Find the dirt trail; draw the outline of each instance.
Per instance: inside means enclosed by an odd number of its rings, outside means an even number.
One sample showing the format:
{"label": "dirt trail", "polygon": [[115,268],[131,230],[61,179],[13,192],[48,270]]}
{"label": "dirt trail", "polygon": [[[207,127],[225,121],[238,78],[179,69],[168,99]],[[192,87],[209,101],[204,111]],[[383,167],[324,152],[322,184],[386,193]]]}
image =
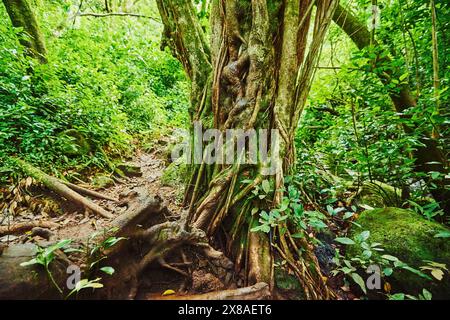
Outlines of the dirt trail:
{"label": "dirt trail", "polygon": [[[165,168],[165,163],[154,153],[146,153],[138,151],[132,160],[126,163],[133,166],[139,167],[143,176],[135,176],[126,178],[126,181],[116,183],[112,186],[99,191],[104,194],[119,199],[121,199],[132,193],[135,188],[146,188],[149,194],[156,196],[162,199],[164,204],[174,213],[180,212],[181,208],[176,201],[177,190],[172,187],[164,186],[161,182],[161,178]],[[83,238],[83,235],[89,234],[98,229],[108,228],[110,221],[98,216],[92,215],[88,218],[83,215],[83,219],[76,224],[71,223],[66,227],[62,228],[58,233],[60,238]],[[120,201],[116,202],[105,200],[98,200],[94,199],[93,201],[109,211],[114,213],[116,217],[125,212],[127,207],[122,205]]]}
{"label": "dirt trail", "polygon": [[[95,232],[109,227],[111,220],[86,212],[81,208],[76,206],[51,192],[30,186],[20,188],[20,198],[30,198],[27,204],[32,203],[33,199],[45,202],[49,199],[60,207],[51,206],[34,210],[26,207],[20,208],[20,203],[15,210],[16,214],[7,214],[5,209],[0,220],[0,225],[5,227],[20,223],[25,223],[33,221],[49,222],[59,226],[50,230],[52,242],[61,239],[69,239],[78,240],[85,239]],[[181,208],[176,199],[180,191],[173,187],[162,185],[161,180],[165,167],[165,163],[157,153],[146,153],[138,150],[133,158],[127,164],[140,168],[141,175],[121,179],[113,185],[104,189],[96,189],[101,193],[120,200],[120,199],[133,192],[134,188],[146,188],[149,194],[162,198],[164,204],[174,213],[180,212]],[[6,245],[11,243],[26,242],[33,242],[45,244],[46,240],[39,235],[33,236],[32,232],[12,235],[0,236],[0,244]],[[111,212],[117,217],[125,212],[127,207],[119,202],[105,200],[91,199],[96,203]]]}

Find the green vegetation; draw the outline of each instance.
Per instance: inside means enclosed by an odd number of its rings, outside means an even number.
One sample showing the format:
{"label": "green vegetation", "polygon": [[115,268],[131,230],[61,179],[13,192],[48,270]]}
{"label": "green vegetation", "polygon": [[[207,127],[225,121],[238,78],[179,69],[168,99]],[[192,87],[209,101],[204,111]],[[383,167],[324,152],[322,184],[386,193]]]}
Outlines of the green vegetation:
{"label": "green vegetation", "polygon": [[[208,241],[234,263],[226,282],[238,287],[264,282],[280,289],[281,298],[310,299],[429,299],[450,297],[450,179],[448,158],[450,141],[450,2],[443,0],[339,0],[309,1],[127,0],[1,0],[0,19],[0,235],[19,235],[35,228],[36,217],[26,213],[35,198],[58,195],[76,208],[68,214],[81,216],[97,231],[124,213],[157,211],[160,225],[150,226],[147,218],[130,237],[127,255],[136,260],[129,273],[101,265],[111,247],[123,239],[121,231],[94,233],[83,247],[68,250],[81,255],[86,264],[83,278],[67,297],[75,297],[84,288],[103,288],[99,273],[130,278],[107,282],[112,286],[129,282],[136,297],[144,269],[154,263],[189,278],[197,266],[187,266],[185,256],[175,251],[184,245],[203,249],[207,260],[224,256],[209,247]],[[242,152],[230,163],[205,162],[214,146],[208,138],[194,136],[194,124],[199,121],[204,133],[213,128],[224,138],[228,129],[272,130],[270,147],[276,146],[281,158],[258,156],[252,163],[239,163],[251,156]],[[169,156],[179,141],[179,130],[189,131],[191,147],[200,138],[206,148],[200,151],[201,163],[184,163]],[[70,240],[52,239],[56,244],[38,249],[37,257],[23,265],[41,264],[60,293],[64,293],[48,270],[56,251],[66,246]],[[154,193],[169,189],[170,201],[160,194],[151,194],[179,212],[158,211],[160,204],[138,211],[132,201],[150,202],[137,186]],[[371,289],[367,284],[367,267],[379,266],[382,288]],[[42,220],[54,218],[33,204],[32,212]],[[176,268],[163,259],[182,255],[184,263],[175,260]],[[33,224],[10,231],[11,222]],[[276,174],[264,174],[270,166],[276,167]],[[55,222],[64,230],[67,220]],[[105,191],[104,196],[89,187]]]}
{"label": "green vegetation", "polygon": [[[176,127],[184,126],[187,118],[188,100],[188,85],[178,62],[169,52],[159,50],[160,25],[151,19],[112,17],[101,19],[81,16],[74,19],[73,15],[77,7],[69,1],[46,2],[38,1],[37,19],[42,21],[41,28],[47,43],[48,55],[46,64],[40,64],[35,60],[23,55],[24,49],[17,40],[28,36],[12,28],[4,7],[0,8],[0,112],[1,178],[4,182],[14,171],[8,165],[8,156],[15,155],[42,167],[57,175],[68,169],[76,169],[71,173],[76,174],[84,169],[97,168],[113,172],[114,158],[129,156],[135,146],[150,147],[152,140]],[[142,5],[145,11],[155,15],[155,8],[149,5]],[[100,4],[92,0],[92,8],[98,8]]]}
{"label": "green vegetation", "polygon": [[[444,232],[449,232],[449,229],[444,227],[438,223],[425,220],[418,214],[410,210],[405,210],[397,208],[385,208],[372,210],[363,212],[359,218],[358,223],[361,227],[354,226],[350,232],[351,236],[355,235],[361,231],[358,230],[368,230],[370,233],[370,240],[376,243],[380,243],[386,252],[396,257],[401,261],[418,270],[427,265],[427,262],[432,262],[446,266],[450,266],[450,243],[447,238],[441,238],[435,236]],[[433,292],[436,297],[443,298],[448,297],[450,290],[449,283],[441,278],[432,277],[434,281],[416,276],[412,273],[403,270],[393,274],[391,278],[398,285],[400,290],[411,293],[416,294],[424,287]],[[355,246],[347,246],[347,255],[353,256],[363,253],[361,247]],[[431,276],[429,271],[434,270],[425,268],[424,271]]]}

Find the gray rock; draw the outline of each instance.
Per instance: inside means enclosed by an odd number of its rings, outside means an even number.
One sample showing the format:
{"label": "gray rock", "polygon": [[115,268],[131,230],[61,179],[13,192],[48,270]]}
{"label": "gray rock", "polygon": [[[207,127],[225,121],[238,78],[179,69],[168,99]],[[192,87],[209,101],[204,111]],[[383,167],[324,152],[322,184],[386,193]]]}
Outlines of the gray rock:
{"label": "gray rock", "polygon": [[36,255],[37,251],[37,246],[33,244],[29,243],[24,243],[26,244],[13,244],[7,247],[3,252],[3,257],[32,257]]}

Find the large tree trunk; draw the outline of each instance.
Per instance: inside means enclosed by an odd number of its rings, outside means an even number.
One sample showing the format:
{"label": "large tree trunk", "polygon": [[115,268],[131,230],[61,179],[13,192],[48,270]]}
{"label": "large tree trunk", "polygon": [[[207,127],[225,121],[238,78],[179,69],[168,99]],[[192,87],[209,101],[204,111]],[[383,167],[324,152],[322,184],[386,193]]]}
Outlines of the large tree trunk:
{"label": "large tree trunk", "polygon": [[30,56],[37,59],[41,63],[47,63],[46,54],[47,54],[45,44],[36,19],[30,6],[26,0],[2,0],[5,6],[13,26],[17,28],[23,28],[23,30],[26,35],[20,39],[20,43],[26,48],[26,53]]}
{"label": "large tree trunk", "polygon": [[[215,140],[224,138],[226,129],[268,129],[272,161],[266,162],[260,157],[255,164],[242,163],[239,153],[233,164],[208,164],[204,161],[193,169],[193,175],[187,188],[185,201],[189,206],[189,221],[192,226],[206,231],[208,235],[226,239],[226,253],[236,261],[236,270],[244,272],[248,285],[263,281],[273,287],[273,273],[274,247],[277,255],[287,261],[301,282],[308,298],[328,298],[329,294],[310,246],[305,240],[293,239],[288,232],[281,231],[283,225],[273,229],[271,239],[264,233],[257,233],[249,231],[259,219],[259,212],[251,211],[255,207],[266,210],[278,205],[282,199],[283,173],[290,171],[295,159],[294,140],[295,130],[305,103],[323,40],[330,23],[337,1],[333,0],[315,1],[307,0],[249,1],[227,0],[212,0],[211,5],[211,44],[207,44],[191,1],[173,0],[158,0],[158,5],[170,47],[182,63],[192,82],[192,120],[200,121],[204,129],[213,128],[220,130],[221,136]],[[274,187],[273,199],[252,199],[248,194],[264,180],[271,180]],[[276,131],[282,137],[277,144]],[[210,151],[207,146],[204,155],[204,160]],[[254,181],[248,184],[241,183],[245,179]],[[276,169],[268,176],[269,168]],[[274,151],[279,149],[279,159]],[[311,43],[307,42],[309,32]]]}
{"label": "large tree trunk", "polygon": [[[421,139],[423,146],[419,146],[414,153],[416,160],[416,172],[427,172],[436,171],[444,174],[448,174],[448,161],[436,140],[432,138],[431,133]],[[371,43],[371,34],[364,24],[359,21],[357,17],[343,7],[339,5],[335,11],[333,18],[334,22],[349,36],[359,49],[363,49],[371,45],[380,46],[377,42]],[[390,90],[390,96],[396,110],[401,113],[409,108],[417,105],[416,99],[411,93],[407,84],[399,84],[397,90]],[[450,190],[446,189],[446,179],[442,180],[432,181],[439,187],[431,190],[433,196],[441,205],[448,216],[450,213]],[[391,84],[392,76],[392,72],[388,71],[379,75],[381,82],[385,85]],[[410,133],[417,129],[409,126],[405,125],[403,130]],[[387,60],[391,59],[387,56],[383,59]]]}

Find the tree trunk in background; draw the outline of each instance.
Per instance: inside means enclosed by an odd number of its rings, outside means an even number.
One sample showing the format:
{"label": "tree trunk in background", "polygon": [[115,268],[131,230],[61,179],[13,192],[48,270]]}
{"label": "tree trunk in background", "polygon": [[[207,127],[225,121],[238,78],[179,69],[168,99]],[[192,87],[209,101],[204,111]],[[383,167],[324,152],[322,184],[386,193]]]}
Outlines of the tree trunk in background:
{"label": "tree trunk in background", "polygon": [[39,60],[40,63],[46,63],[47,61],[46,57],[47,53],[44,40],[39,28],[37,21],[30,6],[26,0],[2,0],[5,6],[12,23],[15,28],[23,28],[23,31],[26,35],[20,39],[20,43],[26,48],[26,54]]}
{"label": "tree trunk in background", "polygon": [[[211,5],[211,43],[207,44],[191,1],[177,0],[158,0],[158,7],[164,24],[166,41],[183,65],[192,82],[191,117],[193,121],[201,121],[204,128],[215,128],[224,134],[227,129],[259,129],[278,130],[281,137],[279,144],[280,158],[269,164],[277,167],[276,174],[268,176],[263,173],[268,164],[258,157],[258,164],[207,164],[203,163],[195,168],[186,192],[185,202],[190,204],[189,215],[191,224],[204,230],[212,237],[225,239],[224,251],[235,260],[236,271],[244,274],[246,285],[264,281],[273,287],[273,247],[288,261],[303,286],[307,298],[316,299],[330,297],[320,272],[317,261],[306,238],[294,239],[278,227],[274,229],[271,239],[265,233],[249,231],[259,220],[259,213],[251,210],[256,208],[269,210],[282,200],[283,173],[291,170],[295,160],[294,136],[301,113],[304,107],[323,40],[330,24],[337,0],[316,0],[316,15],[311,14],[314,10],[314,0],[254,0],[250,1],[228,0],[212,0]],[[270,201],[250,198],[251,192],[264,180],[271,180],[275,191]],[[248,184],[242,183],[243,179],[253,181]],[[307,42],[309,31],[311,43]]]}
{"label": "tree trunk in background", "polygon": [[[430,135],[421,139],[423,146],[419,146],[414,153],[416,160],[416,172],[426,172],[435,171],[445,174],[444,175],[448,174],[448,162],[442,150],[440,149],[436,140],[432,138],[430,133]],[[334,22],[348,35],[360,50],[371,45],[370,41],[371,35],[368,29],[349,11],[339,5],[335,11],[333,18]],[[389,93],[397,112],[403,112],[408,108],[418,105],[410,91],[408,85],[402,84],[398,89],[398,93]],[[433,181],[438,187],[430,191],[437,202],[439,202],[447,215],[450,215],[450,190],[446,189],[446,180]],[[390,84],[392,74],[387,72],[379,76],[381,81],[384,85]],[[406,133],[411,133],[417,128],[412,128],[408,126],[404,126]],[[372,45],[379,46],[375,41]]]}

